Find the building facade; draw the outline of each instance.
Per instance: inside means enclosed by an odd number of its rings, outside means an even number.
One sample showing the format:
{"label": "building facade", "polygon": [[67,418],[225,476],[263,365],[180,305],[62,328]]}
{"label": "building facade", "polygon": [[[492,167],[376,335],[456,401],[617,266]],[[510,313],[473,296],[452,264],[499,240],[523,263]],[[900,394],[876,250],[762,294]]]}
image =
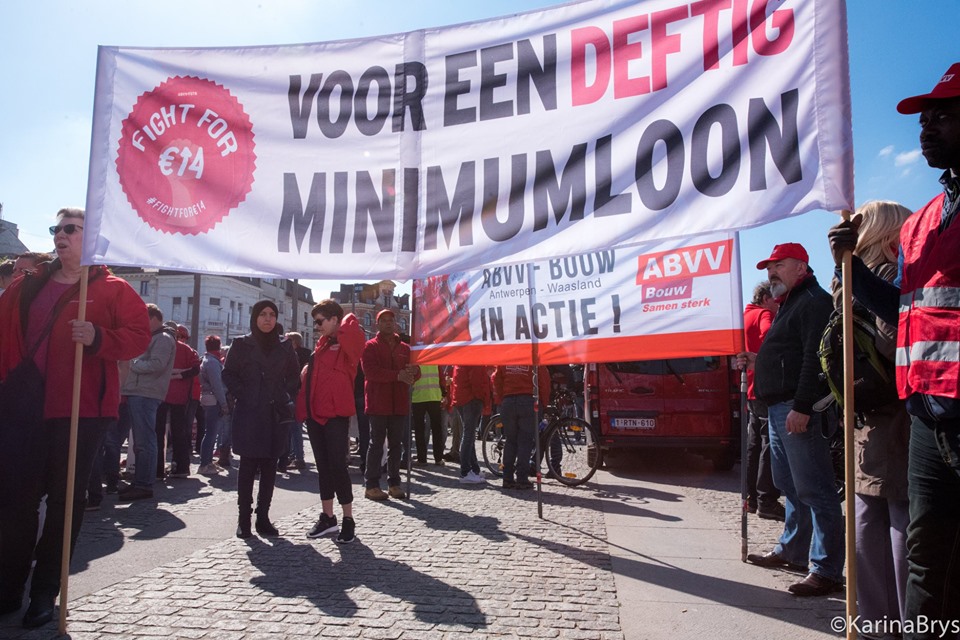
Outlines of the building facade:
{"label": "building facade", "polygon": [[[315,336],[310,311],[314,304],[311,290],[292,280],[192,274],[185,272],[127,267],[112,268],[116,275],[128,281],[146,303],[156,304],[163,312],[165,320],[171,320],[190,329],[192,346],[202,352],[203,338],[212,334],[219,335],[225,346],[234,338],[250,332],[250,309],[258,300],[269,299],[278,306],[279,320],[285,331],[297,331],[304,335],[306,347],[312,346]],[[194,296],[199,284],[198,319],[194,327]]]}
{"label": "building facade", "polygon": [[377,333],[376,316],[383,308],[390,308],[395,310],[399,333],[403,335],[409,335],[411,331],[410,295],[395,296],[396,283],[389,280],[384,280],[379,282],[369,284],[365,283],[341,284],[339,291],[332,292],[330,297],[340,303],[346,312],[356,315],[367,336],[371,337]]}

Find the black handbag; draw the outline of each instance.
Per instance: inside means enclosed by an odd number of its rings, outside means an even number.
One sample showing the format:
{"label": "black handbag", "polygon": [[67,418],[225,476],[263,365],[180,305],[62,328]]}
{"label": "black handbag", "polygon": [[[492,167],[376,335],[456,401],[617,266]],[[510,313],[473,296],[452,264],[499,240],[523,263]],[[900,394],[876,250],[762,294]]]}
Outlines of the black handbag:
{"label": "black handbag", "polygon": [[0,421],[17,429],[24,428],[38,427],[42,424],[45,398],[45,378],[35,362],[34,355],[51,331],[54,323],[64,305],[61,299],[55,307],[41,334],[25,356],[7,375],[0,384]]}
{"label": "black handbag", "polygon": [[40,425],[43,420],[44,398],[44,377],[35,362],[32,354],[20,362],[17,366],[10,370],[0,386],[0,419],[16,428],[31,428]]}

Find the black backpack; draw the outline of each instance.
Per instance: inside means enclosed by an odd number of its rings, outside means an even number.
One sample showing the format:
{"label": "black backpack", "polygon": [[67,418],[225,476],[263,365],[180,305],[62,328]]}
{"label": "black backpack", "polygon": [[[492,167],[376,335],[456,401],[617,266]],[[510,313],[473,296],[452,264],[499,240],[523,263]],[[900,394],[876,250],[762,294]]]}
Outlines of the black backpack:
{"label": "black backpack", "polygon": [[[898,400],[894,364],[879,353],[876,347],[877,330],[873,321],[863,316],[856,308],[853,315],[854,359],[854,411],[858,413],[871,412]],[[833,312],[823,333],[818,353],[824,378],[838,404],[842,409],[844,380],[843,363],[843,313],[838,309]]]}

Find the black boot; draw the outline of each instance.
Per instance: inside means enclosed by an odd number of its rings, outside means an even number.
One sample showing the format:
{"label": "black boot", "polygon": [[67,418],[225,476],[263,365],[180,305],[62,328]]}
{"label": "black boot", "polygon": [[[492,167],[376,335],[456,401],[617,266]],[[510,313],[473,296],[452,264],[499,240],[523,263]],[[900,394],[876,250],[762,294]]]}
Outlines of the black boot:
{"label": "black boot", "polygon": [[274,537],[279,536],[279,532],[269,520],[268,509],[258,506],[256,511],[257,515],[255,523],[255,529],[258,534],[265,537]]}
{"label": "black boot", "polygon": [[252,537],[251,525],[252,505],[240,505],[239,510],[238,524],[236,534],[237,538],[246,539]]}

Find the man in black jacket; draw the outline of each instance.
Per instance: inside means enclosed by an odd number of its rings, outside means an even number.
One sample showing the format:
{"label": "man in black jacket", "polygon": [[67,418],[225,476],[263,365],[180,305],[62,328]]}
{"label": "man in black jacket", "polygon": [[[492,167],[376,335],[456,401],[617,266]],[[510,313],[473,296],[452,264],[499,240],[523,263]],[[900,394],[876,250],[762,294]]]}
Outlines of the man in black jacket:
{"label": "man in black jacket", "polygon": [[[842,575],[845,558],[843,514],[835,488],[828,440],[822,432],[820,419],[811,419],[813,404],[828,392],[819,377],[820,367],[817,353],[821,336],[833,308],[832,298],[816,281],[805,249],[795,242],[775,246],[770,257],[758,263],[757,269],[766,269],[772,292],[781,306],[755,359],[755,396],[768,404],[770,447],[774,481],[785,497],[786,509],[784,530],[776,547],[769,554],[748,554],[748,561],[763,567],[786,567],[810,571],[803,580],[788,587],[795,596],[819,596],[842,589]],[[741,364],[753,359],[752,354],[742,354]]]}

